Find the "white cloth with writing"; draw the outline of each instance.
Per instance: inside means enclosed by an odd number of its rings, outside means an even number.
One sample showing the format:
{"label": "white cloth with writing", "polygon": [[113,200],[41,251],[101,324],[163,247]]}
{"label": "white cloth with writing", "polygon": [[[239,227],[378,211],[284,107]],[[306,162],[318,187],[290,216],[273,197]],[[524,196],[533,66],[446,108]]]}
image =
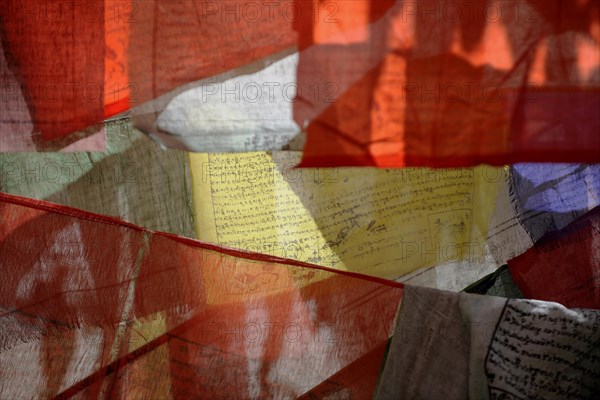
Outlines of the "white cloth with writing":
{"label": "white cloth with writing", "polygon": [[600,310],[568,309],[557,303],[447,292],[428,288],[407,285],[376,399],[456,399],[460,398],[487,399],[600,399]]}

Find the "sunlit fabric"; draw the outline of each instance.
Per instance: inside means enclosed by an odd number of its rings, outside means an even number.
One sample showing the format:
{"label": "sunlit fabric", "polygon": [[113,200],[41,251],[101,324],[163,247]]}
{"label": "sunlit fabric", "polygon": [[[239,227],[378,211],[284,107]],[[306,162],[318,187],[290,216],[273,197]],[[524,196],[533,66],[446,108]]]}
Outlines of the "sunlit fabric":
{"label": "sunlit fabric", "polygon": [[[296,36],[290,18],[279,9],[276,13],[269,4],[246,0],[234,3],[222,2],[143,0],[126,2],[115,0],[97,0],[82,2],[63,0],[53,2],[8,0],[0,4],[2,43],[7,63],[2,63],[2,75],[13,74],[16,83],[11,86],[6,102],[10,104],[18,102],[20,112],[12,115],[14,125],[29,124],[46,140],[55,139],[99,122],[104,118],[126,110],[131,106],[150,100],[178,86],[246,64],[294,45]],[[278,7],[290,9],[290,0],[286,0]]]}
{"label": "sunlit fabric", "polygon": [[[99,93],[97,87],[91,78],[101,78],[92,72],[97,68],[96,62],[102,63],[103,52],[98,47],[88,43],[96,37],[94,32],[87,35],[82,32],[84,21],[74,21],[81,16],[74,10],[60,10],[57,2],[44,6],[41,2],[0,2],[0,69],[0,152],[44,151],[104,151],[106,146],[102,124],[95,124],[102,116],[95,103]],[[50,140],[41,136],[39,130],[41,125],[52,124],[53,118],[65,123],[63,127],[72,131],[82,129],[66,137]],[[16,40],[24,39],[14,54],[5,39],[4,22],[18,30],[12,37]],[[76,44],[62,32],[47,36],[39,33],[46,29],[50,29],[51,22],[59,23],[63,28],[74,36],[81,34]],[[38,79],[27,88],[23,87],[23,76],[38,75]],[[78,89],[80,97],[86,97],[86,101],[75,102],[70,96],[70,92]],[[57,62],[64,64],[73,64],[68,68],[58,68],[57,63],[45,64],[52,57],[57,57]],[[85,123],[70,125],[70,120],[79,120],[86,115],[93,118]],[[15,59],[20,55],[29,58],[21,68],[17,65]],[[58,82],[50,75],[65,74],[66,82]],[[40,103],[39,110],[34,112],[27,105],[35,101]],[[37,48],[30,47],[30,39],[38,38]],[[27,12],[26,16],[13,14],[13,7],[19,8],[16,13]],[[82,74],[89,74],[88,82],[80,80]],[[37,117],[44,119],[36,125],[33,120]],[[98,2],[92,1],[88,3],[92,8]],[[64,40],[56,43],[57,36]],[[36,63],[44,64],[37,68]]]}
{"label": "sunlit fabric", "polygon": [[558,303],[449,292],[407,285],[385,365],[375,399],[579,399],[594,399],[600,397],[600,311],[587,309],[569,309]]}
{"label": "sunlit fabric", "polygon": [[304,400],[421,399],[600,399],[600,2],[596,0],[283,0],[279,1],[229,0],[0,0],[0,399],[299,399]]}
{"label": "sunlit fabric", "polygon": [[279,258],[223,248],[163,233],[157,233],[110,218],[45,202],[0,193],[0,270],[4,271],[0,286],[0,349],[0,386],[4,398],[69,398],[73,396],[124,398],[292,398],[324,392],[359,398],[372,397],[403,292],[402,284],[341,272]]}
{"label": "sunlit fabric", "polygon": [[[459,291],[528,250],[534,244],[529,229],[532,220],[538,221],[536,230],[546,232],[558,229],[549,211],[527,212],[519,208],[517,202],[526,200],[532,189],[516,185],[513,171],[509,175],[507,169],[484,166],[456,169],[409,168],[401,169],[345,168],[294,169],[301,156],[299,152],[255,152],[242,154],[190,154],[190,163],[198,238],[216,244],[284,257],[391,279],[399,279],[407,283],[455,291]],[[554,180],[543,187],[551,192],[556,190],[566,198],[595,179],[590,165],[589,173],[573,177],[572,186],[555,188]],[[580,212],[572,212],[561,217],[561,223],[566,224],[576,219]],[[593,184],[589,183],[586,195],[593,204]],[[543,165],[540,172],[551,168]]]}
{"label": "sunlit fabric", "polygon": [[414,279],[424,285],[459,290],[494,270],[507,260],[505,250],[513,251],[512,244],[522,230],[524,238],[519,245],[525,244],[528,237],[518,223],[509,202],[506,169],[486,167],[440,170],[422,168],[396,169],[354,168],[294,169],[300,158],[300,152],[257,153],[239,154],[192,154],[190,158],[198,238],[225,246],[291,258],[320,265],[391,279],[411,279],[406,275],[415,272]]}
{"label": "sunlit fabric", "polygon": [[542,238],[545,233],[563,228],[572,221],[600,204],[600,165],[556,164],[547,163],[535,164],[516,164],[510,168],[510,177],[511,197],[518,214],[519,221],[527,231],[534,242]]}
{"label": "sunlit fabric", "polygon": [[520,256],[508,261],[510,272],[517,285],[526,298],[555,301],[570,307],[580,307],[600,309],[600,207],[596,208],[560,230],[546,235],[529,250]]}
{"label": "sunlit fabric", "polygon": [[[593,1],[534,0],[458,2],[439,0],[422,3],[399,0],[339,0],[324,2],[289,0],[278,2],[229,1],[95,0],[81,3],[65,0],[53,2],[9,0],[0,5],[2,30],[1,92],[7,111],[1,122],[3,136],[9,135],[12,151],[25,147],[48,148],[45,143],[93,125],[112,115],[166,96],[160,103],[138,109],[135,124],[167,146],[208,151],[239,151],[299,148],[305,142],[292,140],[307,127],[308,138],[303,166],[373,165],[383,167],[416,166],[463,166],[484,163],[499,165],[521,161],[600,162],[600,5]],[[193,112],[175,102],[165,116],[158,118],[172,98],[188,90],[187,99],[203,99]],[[201,122],[228,109],[236,110],[227,122]],[[300,62],[284,62],[291,67],[274,71],[272,65],[289,56]],[[216,98],[242,97],[221,108]]]}
{"label": "sunlit fabric", "polygon": [[363,165],[386,167],[417,166],[462,166],[483,163],[499,165],[521,161],[552,162],[600,162],[600,3],[593,1],[532,0],[459,2],[446,0],[420,2],[404,1],[337,0],[329,2],[305,2],[297,0],[304,8],[297,26],[299,31],[298,99],[295,103],[295,118],[302,127],[308,124],[306,145],[302,165],[313,167]]}
{"label": "sunlit fabric", "polygon": [[196,152],[241,152],[275,150],[302,150],[305,136],[293,118],[293,103],[296,96],[296,71],[299,54],[292,48],[218,75],[203,79],[173,90],[159,98],[131,109],[132,119],[135,126],[166,147],[178,148]]}
{"label": "sunlit fabric", "polygon": [[[51,3],[40,1],[25,2],[24,1],[2,1],[0,6],[2,41],[8,67],[18,80],[18,87],[13,87],[14,95],[21,90],[35,128],[46,139],[53,139],[83,128],[102,120],[104,116],[105,45],[104,0],[95,0],[79,4],[66,0]],[[9,98],[8,103],[12,102],[15,98]]]}

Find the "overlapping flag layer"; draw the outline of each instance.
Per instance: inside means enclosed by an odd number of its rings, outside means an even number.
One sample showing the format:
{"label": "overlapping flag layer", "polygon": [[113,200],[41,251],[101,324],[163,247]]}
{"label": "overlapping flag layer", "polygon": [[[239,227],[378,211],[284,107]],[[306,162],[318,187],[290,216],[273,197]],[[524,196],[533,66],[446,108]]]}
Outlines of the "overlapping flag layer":
{"label": "overlapping flag layer", "polygon": [[5,0],[0,7],[0,398],[247,399],[547,398],[590,399],[600,397],[600,39],[600,3],[589,0],[430,1],[380,0],[210,0],[73,0],[39,1]]}

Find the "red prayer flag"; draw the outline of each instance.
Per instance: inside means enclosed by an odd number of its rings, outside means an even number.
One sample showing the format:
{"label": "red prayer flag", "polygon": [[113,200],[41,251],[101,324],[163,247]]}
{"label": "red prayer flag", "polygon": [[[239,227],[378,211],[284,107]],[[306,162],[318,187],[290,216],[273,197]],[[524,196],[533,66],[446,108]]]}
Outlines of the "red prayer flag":
{"label": "red prayer flag", "polygon": [[147,398],[162,395],[175,398],[205,397],[218,398],[295,397],[315,391],[322,391],[324,382],[343,394],[372,396],[403,291],[400,283],[320,267],[275,257],[229,249],[163,233],[158,233],[111,218],[37,200],[0,194],[0,268],[5,272],[0,283],[0,336],[3,396],[70,398],[74,395]]}
{"label": "red prayer flag", "polygon": [[597,207],[558,231],[548,233],[530,249],[522,255],[508,261],[509,270],[515,282],[526,298],[558,302],[570,308],[587,308],[600,309],[600,208]]}
{"label": "red prayer flag", "polygon": [[[293,0],[278,1],[278,12],[274,12],[272,4],[245,0],[234,2],[225,1],[111,0],[87,0],[82,2],[70,0],[44,1],[7,0],[0,3],[0,32],[7,62],[1,75],[13,73],[19,85],[11,89],[3,101],[16,104],[24,98],[36,131],[46,140],[55,139],[97,123],[132,106],[155,98],[179,86],[241,66],[295,45],[296,37],[291,21],[281,9],[289,8]],[[28,122],[15,119],[16,124]]]}
{"label": "red prayer flag", "polygon": [[295,120],[307,129],[307,139],[302,166],[311,167],[369,165],[384,167],[422,166],[453,167],[484,163],[498,165],[523,161],[600,162],[600,3],[592,1],[573,2],[557,0],[473,1],[438,0],[419,2],[396,1],[338,0],[322,3],[297,0],[304,8],[297,25],[301,50],[298,71],[299,95],[295,105]]}

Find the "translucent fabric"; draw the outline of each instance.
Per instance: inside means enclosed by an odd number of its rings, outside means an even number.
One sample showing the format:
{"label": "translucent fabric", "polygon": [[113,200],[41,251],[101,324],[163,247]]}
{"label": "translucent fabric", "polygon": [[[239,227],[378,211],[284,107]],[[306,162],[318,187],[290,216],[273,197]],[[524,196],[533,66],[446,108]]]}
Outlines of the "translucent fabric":
{"label": "translucent fabric", "polygon": [[546,233],[563,228],[578,217],[600,205],[600,164],[590,164],[523,163],[513,165],[510,169],[510,184],[511,198],[518,215],[518,220],[534,242],[540,240]]}
{"label": "translucent fabric", "polygon": [[560,230],[547,234],[529,250],[520,256],[508,261],[509,270],[515,282],[525,297],[530,298],[558,302],[569,307],[580,307],[600,309],[600,208],[597,207]]}
{"label": "translucent fabric", "polygon": [[369,165],[384,167],[420,166],[453,167],[484,163],[498,165],[521,161],[552,162],[600,162],[600,34],[598,30],[600,3],[592,1],[572,2],[558,0],[472,1],[439,0],[422,2],[396,0],[337,0],[329,2],[308,2],[297,0],[304,8],[298,24],[300,48],[298,74],[298,99],[295,104],[295,117],[300,126],[307,126],[307,139],[302,165],[311,167]]}
{"label": "translucent fabric", "polygon": [[34,152],[0,153],[0,192],[47,201],[81,209],[90,212],[115,217],[149,229],[195,238],[193,209],[188,158],[186,153],[175,150],[166,150],[131,127],[130,119],[121,119],[106,122],[104,127],[107,143],[106,152]]}
{"label": "translucent fabric", "polygon": [[[600,163],[600,36],[598,28],[599,4],[593,1],[569,2],[558,0],[465,1],[437,0],[424,3],[400,0],[338,0],[326,2],[287,0],[276,2],[235,1],[97,0],[82,2],[63,0],[53,2],[9,0],[0,6],[2,28],[1,95],[7,111],[1,120],[4,147],[10,145],[11,151],[69,147],[66,136],[137,105],[135,125],[167,146],[206,151],[234,151],[300,149],[308,132],[303,166],[375,165],[379,167],[497,165],[525,161]],[[98,148],[97,140],[80,144],[79,149]],[[169,101],[184,90],[189,91],[169,106]],[[64,142],[48,145],[48,140],[62,138]],[[289,104],[294,101],[293,122]]]}
{"label": "translucent fabric", "polygon": [[13,129],[28,123],[45,141],[62,137],[126,110],[131,106],[150,100],[178,86],[246,64],[294,45],[296,36],[289,18],[281,9],[290,8],[288,0],[279,3],[277,13],[269,4],[247,0],[236,2],[138,0],[127,2],[116,0],[95,0],[82,2],[63,0],[53,2],[8,0],[0,3],[2,43],[6,61],[2,66],[2,75],[14,77],[3,101],[21,112],[10,114]]}
{"label": "translucent fabric", "polygon": [[375,399],[550,399],[596,399],[600,394],[600,310],[570,309],[556,303],[521,299],[514,299],[449,292],[407,285],[377,393]]}
{"label": "translucent fabric", "polygon": [[0,388],[4,398],[97,398],[276,398],[328,393],[361,398],[372,396],[403,292],[402,284],[328,269],[286,259],[233,250],[162,233],[157,233],[113,219],[50,203],[0,194],[0,270],[4,271],[0,286],[0,349]]}

